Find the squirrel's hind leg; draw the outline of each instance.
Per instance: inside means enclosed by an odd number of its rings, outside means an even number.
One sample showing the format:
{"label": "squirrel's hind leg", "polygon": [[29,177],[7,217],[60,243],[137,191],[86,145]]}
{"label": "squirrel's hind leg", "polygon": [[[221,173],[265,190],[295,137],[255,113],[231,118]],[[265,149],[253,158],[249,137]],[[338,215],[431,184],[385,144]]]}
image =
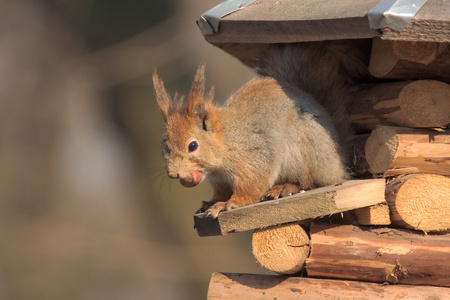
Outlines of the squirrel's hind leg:
{"label": "squirrel's hind leg", "polygon": [[274,200],[280,198],[286,197],[300,192],[306,189],[301,186],[295,184],[288,183],[284,184],[276,185],[273,187],[262,196],[260,201]]}

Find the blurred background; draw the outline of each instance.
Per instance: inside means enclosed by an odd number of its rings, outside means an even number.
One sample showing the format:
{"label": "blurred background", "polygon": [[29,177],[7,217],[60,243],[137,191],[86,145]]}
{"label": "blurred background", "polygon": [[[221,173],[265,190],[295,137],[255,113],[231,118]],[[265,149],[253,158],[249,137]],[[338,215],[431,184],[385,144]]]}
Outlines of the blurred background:
{"label": "blurred background", "polygon": [[207,85],[215,85],[218,100],[223,100],[254,75],[238,61],[206,42],[195,23],[199,15],[221,1],[179,0],[0,0],[0,299],[205,299],[211,272],[267,273],[258,267],[251,253],[251,234],[245,233],[219,237],[199,238],[193,227],[193,215],[202,200],[210,199],[211,191],[207,183],[193,189],[187,189],[167,178],[160,150],[163,122],[155,101],[151,76],[156,68],[170,91],[188,92],[197,66],[203,62],[207,63]]}

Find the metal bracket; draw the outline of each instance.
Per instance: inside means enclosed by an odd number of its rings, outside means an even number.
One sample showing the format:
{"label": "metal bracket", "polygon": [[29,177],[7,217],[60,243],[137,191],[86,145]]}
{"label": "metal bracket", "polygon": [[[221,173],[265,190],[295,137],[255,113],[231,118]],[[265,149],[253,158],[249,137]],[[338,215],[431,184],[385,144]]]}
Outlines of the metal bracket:
{"label": "metal bracket", "polygon": [[197,20],[197,24],[199,27],[203,35],[207,35],[217,33],[219,29],[220,21],[222,18],[235,12],[245,7],[256,0],[226,0],[201,15],[200,19]]}
{"label": "metal bracket", "polygon": [[399,32],[403,30],[409,23],[413,17],[426,1],[427,0],[382,0],[376,5],[368,11],[368,18],[371,29],[375,29],[388,28]]}

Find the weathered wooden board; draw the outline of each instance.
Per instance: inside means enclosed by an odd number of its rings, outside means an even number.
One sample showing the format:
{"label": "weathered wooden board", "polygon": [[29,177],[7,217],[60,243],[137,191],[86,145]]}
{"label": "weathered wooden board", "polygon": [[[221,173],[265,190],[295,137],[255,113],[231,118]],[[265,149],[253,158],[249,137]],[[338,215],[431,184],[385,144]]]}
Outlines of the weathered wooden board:
{"label": "weathered wooden board", "polygon": [[273,0],[260,0],[254,2],[243,9],[233,13],[221,19],[218,33],[204,36],[209,43],[281,43],[338,39],[370,38],[379,35],[378,31],[370,28],[366,13],[380,1],[378,0],[355,1],[351,0],[342,0],[335,2],[311,0],[298,1],[294,0],[277,1]]}
{"label": "weathered wooden board", "polygon": [[212,44],[237,43],[241,44],[254,43],[285,43],[310,41],[346,39],[358,39],[369,38],[381,35],[384,39],[439,42],[450,42],[450,0],[429,0],[424,4],[403,31],[397,32],[387,29],[380,31],[370,28],[367,16],[368,11],[380,1],[372,0],[358,1],[352,0],[328,1],[306,0],[301,1],[289,0],[280,1],[274,0],[260,0],[252,3],[245,8],[223,17],[220,22],[218,33],[205,35],[205,39]]}
{"label": "weathered wooden board", "polygon": [[413,41],[423,41],[443,43],[446,42],[450,42],[450,1],[446,0],[427,0],[408,25],[399,33],[388,28],[383,30],[383,34],[382,35],[383,39]]}
{"label": "weathered wooden board", "polygon": [[381,203],[385,201],[385,179],[369,179],[367,180],[354,180],[345,182],[341,185],[324,187],[308,191],[280,199],[258,203],[234,209],[230,211],[225,211],[220,213],[217,219],[213,219],[205,214],[196,214],[194,217],[195,226],[200,236],[207,236],[222,235],[231,233],[257,229],[280,224],[302,221],[306,221],[320,217]]}
{"label": "weathered wooden board", "polygon": [[344,280],[334,280],[270,275],[213,273],[210,282],[207,298],[208,300],[225,299],[245,300],[250,299],[334,299],[383,299],[387,300],[394,299],[446,299],[450,293],[450,288],[426,286],[390,285]]}

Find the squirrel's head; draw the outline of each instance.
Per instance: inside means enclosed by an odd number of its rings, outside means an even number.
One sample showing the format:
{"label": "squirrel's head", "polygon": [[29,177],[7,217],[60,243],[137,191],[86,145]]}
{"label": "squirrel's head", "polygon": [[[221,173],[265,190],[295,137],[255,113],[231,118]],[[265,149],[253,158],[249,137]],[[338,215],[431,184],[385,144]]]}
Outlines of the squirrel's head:
{"label": "squirrel's head", "polygon": [[162,146],[162,152],[166,163],[167,173],[170,178],[179,179],[182,185],[187,187],[191,187],[195,186],[203,180],[207,174],[214,171],[220,164],[222,152],[222,137],[220,125],[218,117],[218,108],[213,105],[213,88],[205,98],[205,78],[204,76],[205,66],[201,65],[198,69],[187,101],[182,97],[175,94],[172,98],[167,92],[162,81],[156,73],[152,76],[156,94],[156,98],[162,114],[165,124],[166,130],[163,137]]}

